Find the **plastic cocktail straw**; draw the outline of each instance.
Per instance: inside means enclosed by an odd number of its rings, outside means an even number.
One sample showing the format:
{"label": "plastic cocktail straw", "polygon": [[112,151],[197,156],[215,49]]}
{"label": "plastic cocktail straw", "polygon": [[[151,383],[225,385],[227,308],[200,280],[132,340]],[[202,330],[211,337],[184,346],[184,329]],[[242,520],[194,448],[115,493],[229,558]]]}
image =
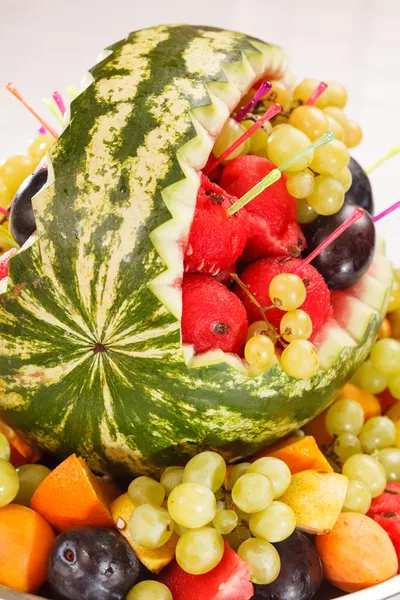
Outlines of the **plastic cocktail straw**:
{"label": "plastic cocktail straw", "polygon": [[235,119],[238,122],[242,121],[245,117],[252,109],[257,103],[267,92],[271,90],[272,84],[267,81],[263,82],[255,93],[252,99],[240,110]]}
{"label": "plastic cocktail straw", "polygon": [[52,95],[53,99],[59,110],[63,117],[66,111],[66,107],[64,101],[60,92],[56,91],[54,91]]}
{"label": "plastic cocktail straw", "polygon": [[56,140],[59,136],[58,132],[54,130],[52,126],[45,121],[37,112],[23,97],[16,87],[11,81],[6,85],[6,89],[12,93],[28,110],[47,130]]}
{"label": "plastic cocktail straw", "polygon": [[400,145],[394,147],[385,155],[365,171],[368,174],[374,170],[389,159],[399,153],[400,153]]}
{"label": "plastic cocktail straw", "polygon": [[1,214],[7,217],[8,215],[8,213],[6,209],[2,207],[0,207],[0,214]]}
{"label": "plastic cocktail straw", "polygon": [[63,123],[62,118],[62,116],[58,108],[53,99],[53,98],[46,97],[42,99],[42,100],[44,104],[48,110],[57,120],[61,125]]}
{"label": "plastic cocktail straw", "polygon": [[229,216],[234,214],[247,204],[268,187],[280,179],[282,172],[287,169],[300,158],[319,147],[328,143],[333,140],[335,136],[333,132],[329,130],[308,147],[272,171],[264,178],[236,202],[230,206],[227,212]]}
{"label": "plastic cocktail straw", "polygon": [[0,225],[0,237],[1,237],[5,240],[12,246],[15,248],[19,249],[20,247],[9,232],[8,233],[7,229]]}
{"label": "plastic cocktail straw", "polygon": [[215,168],[222,162],[233,152],[257,131],[268,120],[272,118],[281,111],[281,106],[278,104],[272,104],[263,116],[239,138],[216,159],[204,172],[207,175],[214,171]]}
{"label": "plastic cocktail straw", "polygon": [[40,135],[44,135],[46,134],[46,130],[43,126],[41,127],[40,127],[38,131]]}
{"label": "plastic cocktail straw", "polygon": [[312,252],[304,259],[302,261],[294,271],[294,274],[303,267],[311,262],[327,247],[343,233],[347,229],[364,215],[364,211],[361,207],[357,207],[349,217],[334,231]]}
{"label": "plastic cocktail straw", "polygon": [[378,221],[395,210],[400,207],[400,201],[399,201],[389,207],[377,215],[372,218],[373,222],[377,222]]}
{"label": "plastic cocktail straw", "polygon": [[71,85],[67,87],[67,91],[72,101],[73,100],[79,95],[78,89],[74,86],[75,85]]}
{"label": "plastic cocktail straw", "polygon": [[305,103],[305,105],[314,105],[315,103],[328,86],[328,84],[324,82],[320,82],[319,84]]}

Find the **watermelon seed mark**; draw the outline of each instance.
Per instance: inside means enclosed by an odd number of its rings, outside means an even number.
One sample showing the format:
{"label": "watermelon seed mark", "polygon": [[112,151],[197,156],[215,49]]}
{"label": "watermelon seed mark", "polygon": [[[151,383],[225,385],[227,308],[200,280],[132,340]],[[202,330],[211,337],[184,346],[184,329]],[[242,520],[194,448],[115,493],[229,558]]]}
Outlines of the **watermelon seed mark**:
{"label": "watermelon seed mark", "polygon": [[211,325],[212,330],[215,334],[220,335],[225,335],[229,332],[230,328],[229,325],[223,322],[216,322]]}
{"label": "watermelon seed mark", "polygon": [[105,345],[99,342],[97,342],[94,347],[93,349],[93,353],[95,354],[99,353],[106,352],[107,349],[106,349]]}
{"label": "watermelon seed mark", "polygon": [[383,516],[385,518],[393,518],[397,516],[398,515],[394,512],[386,512],[388,513],[383,513],[382,517]]}

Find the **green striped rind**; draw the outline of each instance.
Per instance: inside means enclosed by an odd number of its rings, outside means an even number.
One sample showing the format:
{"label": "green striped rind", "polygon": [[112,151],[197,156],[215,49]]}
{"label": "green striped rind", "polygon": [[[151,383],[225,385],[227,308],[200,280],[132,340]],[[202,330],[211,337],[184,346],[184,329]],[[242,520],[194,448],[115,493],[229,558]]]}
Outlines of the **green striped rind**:
{"label": "green striped rind", "polygon": [[87,79],[88,88],[72,103],[72,119],[51,154],[53,172],[48,187],[33,200],[39,238],[11,261],[8,289],[1,297],[4,309],[0,314],[0,403],[8,419],[25,430],[47,450],[64,456],[75,451],[86,457],[93,468],[100,470],[150,472],[163,465],[177,463],[200,448],[218,448],[229,460],[243,456],[296,428],[325,407],[341,385],[365,357],[379,327],[379,315],[372,317],[362,344],[347,348],[333,366],[310,381],[290,380],[277,366],[262,377],[249,378],[238,360],[215,353],[199,359],[188,369],[191,348],[180,349],[181,292],[178,284],[182,275],[183,250],[193,215],[199,183],[198,170],[204,166],[217,134],[241,96],[262,76],[278,77],[284,73],[286,60],[280,49],[240,34],[207,27],[163,26],[133,33],[107,50]]}

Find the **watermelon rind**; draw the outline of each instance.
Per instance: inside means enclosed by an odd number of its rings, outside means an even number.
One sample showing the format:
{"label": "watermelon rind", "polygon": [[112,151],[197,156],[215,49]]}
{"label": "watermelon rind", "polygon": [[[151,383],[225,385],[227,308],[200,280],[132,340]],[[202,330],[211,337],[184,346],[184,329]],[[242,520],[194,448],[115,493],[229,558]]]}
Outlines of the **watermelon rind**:
{"label": "watermelon rind", "polygon": [[71,119],[49,155],[49,184],[33,200],[38,236],[11,260],[7,289],[0,297],[3,309],[0,313],[0,406],[5,417],[48,451],[62,457],[77,451],[95,471],[154,473],[168,465],[181,463],[201,449],[217,449],[229,462],[241,458],[293,431],[326,407],[368,354],[384,314],[391,283],[368,274],[360,290],[377,301],[371,287],[377,281],[381,294],[357,339],[334,320],[320,336],[321,370],[311,380],[290,379],[277,365],[261,376],[250,376],[240,358],[217,351],[195,357],[191,347],[181,347],[180,322],[182,307],[181,281],[183,270],[183,253],[193,217],[199,183],[199,170],[205,165],[215,139],[242,96],[261,78],[281,79],[287,71],[287,59],[282,49],[243,34],[214,28],[183,25],[166,25],[134,32],[102,53],[98,62],[83,81],[82,92],[71,105]]}

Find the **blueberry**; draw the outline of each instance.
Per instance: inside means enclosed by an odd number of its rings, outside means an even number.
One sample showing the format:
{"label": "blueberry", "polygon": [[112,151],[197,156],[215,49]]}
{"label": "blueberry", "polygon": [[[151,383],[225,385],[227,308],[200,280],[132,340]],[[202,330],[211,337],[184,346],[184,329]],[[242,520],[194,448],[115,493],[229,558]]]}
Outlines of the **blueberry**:
{"label": "blueberry", "polygon": [[48,569],[48,581],[56,596],[64,600],[122,600],[134,585],[139,577],[140,563],[131,547],[118,532],[102,528],[82,527],[69,530],[59,535],[55,541],[49,560]]}

